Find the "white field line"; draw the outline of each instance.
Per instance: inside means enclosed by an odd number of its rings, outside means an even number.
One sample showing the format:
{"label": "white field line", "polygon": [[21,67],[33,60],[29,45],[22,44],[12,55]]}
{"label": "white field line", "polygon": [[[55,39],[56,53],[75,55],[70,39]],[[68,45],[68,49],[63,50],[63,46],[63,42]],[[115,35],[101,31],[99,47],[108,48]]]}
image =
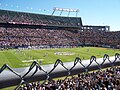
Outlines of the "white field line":
{"label": "white field line", "polygon": [[43,61],[43,59],[37,59],[33,60],[22,60],[23,64],[24,62],[28,62],[39,61]]}
{"label": "white field line", "polygon": [[67,56],[71,55],[74,55],[76,53],[70,52],[56,52],[53,54],[58,55],[69,55]]}

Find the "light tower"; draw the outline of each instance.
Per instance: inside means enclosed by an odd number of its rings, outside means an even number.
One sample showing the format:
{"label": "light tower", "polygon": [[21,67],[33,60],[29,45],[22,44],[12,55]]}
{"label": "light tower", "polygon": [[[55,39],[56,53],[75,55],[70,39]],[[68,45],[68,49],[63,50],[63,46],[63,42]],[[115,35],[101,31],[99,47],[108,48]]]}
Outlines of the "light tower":
{"label": "light tower", "polygon": [[58,11],[60,12],[59,16],[61,16],[63,12],[68,12],[68,16],[67,14],[68,18],[71,12],[75,12],[76,13],[76,17],[77,17],[79,10],[80,9],[73,9],[61,8],[54,7],[53,10],[52,14],[53,16],[55,12]]}

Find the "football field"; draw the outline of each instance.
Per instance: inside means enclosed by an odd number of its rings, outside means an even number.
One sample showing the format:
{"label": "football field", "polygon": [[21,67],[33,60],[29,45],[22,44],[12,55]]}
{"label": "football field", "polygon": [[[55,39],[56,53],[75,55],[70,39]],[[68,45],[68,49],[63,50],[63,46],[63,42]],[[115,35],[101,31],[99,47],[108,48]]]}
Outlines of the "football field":
{"label": "football field", "polygon": [[63,62],[67,62],[74,61],[76,57],[80,57],[82,60],[91,59],[89,58],[93,55],[97,57],[97,58],[101,58],[105,55],[103,54],[108,54],[110,56],[114,56],[116,52],[117,53],[120,53],[120,50],[118,49],[101,48],[95,47],[80,47],[78,48],[61,48],[45,49],[36,49],[38,50],[30,49],[24,49],[26,50],[20,49],[12,49],[0,51],[0,67],[4,65],[5,64],[7,64],[13,68],[25,67],[30,66],[33,61],[37,61],[37,62],[42,64],[42,65],[46,64],[50,64],[55,63],[56,60],[59,59],[63,61]]}

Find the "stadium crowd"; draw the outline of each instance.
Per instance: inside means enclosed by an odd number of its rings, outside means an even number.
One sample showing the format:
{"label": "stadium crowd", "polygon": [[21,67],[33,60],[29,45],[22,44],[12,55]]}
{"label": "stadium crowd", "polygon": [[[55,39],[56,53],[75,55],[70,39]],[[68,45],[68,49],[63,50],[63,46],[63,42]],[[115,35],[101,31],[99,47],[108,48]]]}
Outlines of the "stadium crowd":
{"label": "stadium crowd", "polygon": [[[50,28],[52,29],[42,29],[44,28],[38,29],[31,28],[25,27],[27,28],[17,27],[18,28],[12,27],[0,27],[0,47],[13,47],[11,48],[20,47],[26,47],[31,46],[29,47],[36,46],[47,46],[51,47],[56,46],[83,46],[87,45],[98,46],[110,46],[118,48],[120,48],[120,32],[111,32],[92,30],[77,30],[77,32],[73,29],[71,30],[61,29]],[[12,23],[13,24],[18,24],[37,25],[44,25],[55,26],[75,26],[82,26],[82,22],[80,17],[68,17],[52,16],[48,15],[34,14],[21,12],[2,10],[0,10],[0,23],[4,23],[8,24]]]}
{"label": "stadium crowd", "polygon": [[35,82],[20,86],[19,90],[120,90],[120,67],[114,67],[112,68],[111,68],[103,70],[99,70],[94,72],[95,71],[88,73],[77,74],[79,75],[77,76],[73,76],[70,78],[68,78],[64,80],[60,79],[56,80],[51,80],[47,82],[47,81],[43,84],[42,84],[39,82]]}
{"label": "stadium crowd", "polygon": [[22,24],[37,25],[52,25],[56,26],[54,25],[59,26],[57,25],[62,26],[79,26],[81,25],[80,22],[81,19],[80,18],[68,17],[70,18],[66,17],[61,17],[57,16],[45,15],[38,14],[26,13],[20,12],[10,11],[4,10],[0,10],[0,23],[7,23],[18,24]]}
{"label": "stadium crowd", "polygon": [[48,46],[51,45],[74,45],[72,44],[76,45],[75,44],[77,45],[78,43],[78,39],[77,37],[73,38],[75,37],[73,36],[77,36],[73,33],[68,31],[62,30],[54,30],[38,29],[34,29],[24,28],[26,29],[18,28],[7,28],[7,30],[4,28],[0,28],[1,36],[0,41],[0,45],[2,46],[6,45],[7,46],[33,46],[48,45]]}
{"label": "stadium crowd", "polygon": [[5,28],[1,27],[0,30],[0,46],[9,47],[18,47],[23,46],[21,47],[30,46],[77,46],[84,45],[101,46],[105,45],[114,46],[119,46],[120,44],[120,32],[104,32],[88,31],[82,31],[74,32],[74,30],[65,30],[49,29],[39,29],[23,28]]}

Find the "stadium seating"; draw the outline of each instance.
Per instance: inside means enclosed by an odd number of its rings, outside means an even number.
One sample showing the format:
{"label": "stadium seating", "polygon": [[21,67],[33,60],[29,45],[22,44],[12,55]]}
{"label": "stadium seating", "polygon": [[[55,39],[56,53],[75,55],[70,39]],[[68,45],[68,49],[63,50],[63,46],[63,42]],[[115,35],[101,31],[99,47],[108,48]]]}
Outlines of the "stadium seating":
{"label": "stadium seating", "polygon": [[[105,46],[119,48],[120,46],[120,35],[119,37],[120,32],[110,32],[100,31],[94,30],[96,31],[90,30],[85,31],[79,30],[78,29],[76,33],[76,29],[71,28],[67,29],[67,30],[63,28],[61,29],[49,28],[51,29],[43,28],[35,28],[23,27],[25,28],[17,27],[2,27],[1,25],[0,30],[0,47],[11,47],[13,48],[23,46],[21,47],[36,46],[79,46],[81,45],[86,46],[84,45],[98,46],[107,47]],[[59,26],[63,27],[67,26],[72,27],[78,26],[81,27],[82,25],[82,23],[81,18],[73,17],[66,17],[54,16],[37,14],[27,13],[11,11],[4,10],[0,10],[0,23],[21,24],[33,25],[54,26]]]}
{"label": "stadium seating", "polygon": [[55,16],[47,15],[33,14],[29,13],[17,12],[4,10],[0,10],[0,23],[9,23],[18,24],[22,24],[37,25],[52,25],[56,26],[54,25],[59,26],[57,25],[62,26],[80,26],[82,25],[82,21],[80,24],[81,18],[71,17],[63,17]]}
{"label": "stadium seating", "polygon": [[111,46],[115,46],[120,45],[120,35],[119,37],[120,32],[103,32],[87,31],[80,31],[76,33],[69,30],[58,30],[50,29],[52,30],[43,29],[39,29],[23,28],[5,28],[1,27],[0,30],[0,47],[13,47],[13,48],[21,46],[23,47],[26,46],[74,46],[85,45],[100,46],[107,45]]}

